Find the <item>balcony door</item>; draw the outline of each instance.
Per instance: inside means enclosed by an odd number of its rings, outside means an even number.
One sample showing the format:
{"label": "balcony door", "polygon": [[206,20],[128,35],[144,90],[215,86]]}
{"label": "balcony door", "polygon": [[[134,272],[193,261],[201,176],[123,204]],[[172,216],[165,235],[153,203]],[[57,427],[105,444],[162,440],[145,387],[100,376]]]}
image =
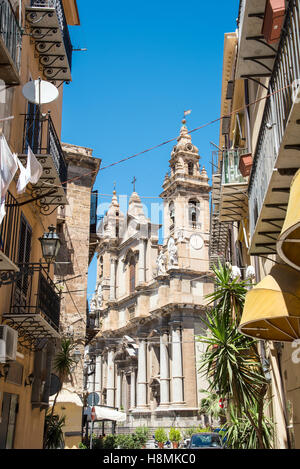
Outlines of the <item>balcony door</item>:
{"label": "balcony door", "polygon": [[[18,255],[18,264],[28,264],[30,260],[30,256],[32,235],[32,230],[29,224],[25,218],[23,214],[22,214],[20,222],[19,242]],[[26,311],[26,306],[29,306],[28,299],[28,291],[30,291],[29,284],[31,278],[25,270],[23,275],[20,277],[16,283],[15,292],[13,300],[14,304],[13,306],[19,310],[15,312],[24,313],[29,311]]]}
{"label": "balcony door", "polygon": [[27,151],[29,145],[33,152],[33,153],[37,154],[41,153],[41,128],[40,111],[38,105],[32,103],[28,103],[28,110],[26,122],[24,149]]}
{"label": "balcony door", "polygon": [[0,449],[13,449],[15,432],[16,420],[18,409],[18,404],[19,396],[15,394],[3,393],[2,408],[0,428]]}

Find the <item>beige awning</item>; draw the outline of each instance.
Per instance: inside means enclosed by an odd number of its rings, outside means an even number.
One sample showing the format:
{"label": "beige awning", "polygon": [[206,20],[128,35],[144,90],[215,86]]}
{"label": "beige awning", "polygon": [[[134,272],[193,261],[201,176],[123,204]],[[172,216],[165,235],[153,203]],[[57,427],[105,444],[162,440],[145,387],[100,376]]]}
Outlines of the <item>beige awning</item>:
{"label": "beige awning", "polygon": [[295,176],[291,184],[290,195],[286,217],[280,236],[277,243],[277,251],[282,260],[295,269],[300,270],[300,169]]}
{"label": "beige awning", "polygon": [[247,293],[241,323],[239,329],[243,334],[260,339],[287,342],[292,342],[300,337],[300,274],[292,268],[286,265],[280,265],[276,264],[272,269],[269,275],[264,278],[260,283]]}
{"label": "beige awning", "polygon": [[[103,406],[94,406],[96,415],[96,421],[106,420],[120,422],[125,422],[126,420],[126,413],[124,412],[116,411],[118,410],[109,407]],[[91,407],[87,407],[84,411],[85,415],[91,416]]]}
{"label": "beige awning", "polygon": [[[83,404],[79,396],[74,392],[70,391],[66,389],[62,389],[57,398],[56,403],[71,403],[76,405],[83,408]],[[56,396],[51,396],[49,401],[51,406],[53,404],[55,397]]]}

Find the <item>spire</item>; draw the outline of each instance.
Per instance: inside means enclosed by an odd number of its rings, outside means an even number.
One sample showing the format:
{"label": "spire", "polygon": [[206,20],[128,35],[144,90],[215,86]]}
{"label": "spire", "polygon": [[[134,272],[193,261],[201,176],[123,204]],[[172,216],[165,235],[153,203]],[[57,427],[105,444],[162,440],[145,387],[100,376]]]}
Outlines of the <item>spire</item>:
{"label": "spire", "polygon": [[114,188],[113,195],[111,205],[115,207],[119,207],[118,199],[116,194],[117,194],[115,189]]}
{"label": "spire", "polygon": [[188,131],[186,124],[186,119],[182,119],[182,125],[180,130],[180,134],[177,139],[177,144],[173,149],[172,155],[180,151],[190,152],[194,153],[198,153],[198,148],[192,144],[192,140],[191,136]]}
{"label": "spire", "polygon": [[128,215],[133,217],[136,218],[145,218],[145,216],[141,200],[137,192],[134,191],[131,196],[129,201],[128,214]]}

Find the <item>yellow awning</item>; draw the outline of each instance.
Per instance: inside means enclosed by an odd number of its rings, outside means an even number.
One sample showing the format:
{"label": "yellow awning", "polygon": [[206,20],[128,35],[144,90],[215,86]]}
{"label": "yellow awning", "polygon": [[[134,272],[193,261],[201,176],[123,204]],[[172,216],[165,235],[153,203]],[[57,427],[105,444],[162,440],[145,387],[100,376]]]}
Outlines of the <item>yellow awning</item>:
{"label": "yellow awning", "polygon": [[241,323],[239,328],[240,332],[246,335],[260,339],[287,342],[292,342],[300,337],[300,273],[286,265],[275,265],[271,270],[270,274],[263,279],[260,283],[247,293]]}
{"label": "yellow awning", "polygon": [[277,244],[277,251],[282,260],[295,269],[300,270],[300,171],[299,169],[293,180],[291,185],[289,202],[285,221],[279,238]]}

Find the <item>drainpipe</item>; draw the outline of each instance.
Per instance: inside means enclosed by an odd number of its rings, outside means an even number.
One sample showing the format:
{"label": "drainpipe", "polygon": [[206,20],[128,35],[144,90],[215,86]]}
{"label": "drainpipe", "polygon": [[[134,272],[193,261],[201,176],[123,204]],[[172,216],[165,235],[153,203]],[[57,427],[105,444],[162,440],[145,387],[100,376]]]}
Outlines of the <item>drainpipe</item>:
{"label": "drainpipe", "polygon": [[285,392],[283,381],[282,370],[281,361],[282,351],[282,347],[281,343],[274,343],[274,347],[276,351],[276,355],[278,367],[278,370],[280,378],[280,383],[282,398],[282,405],[285,424],[287,440],[287,443],[288,449],[291,449],[291,443],[290,438],[288,421],[287,412],[287,406]]}

